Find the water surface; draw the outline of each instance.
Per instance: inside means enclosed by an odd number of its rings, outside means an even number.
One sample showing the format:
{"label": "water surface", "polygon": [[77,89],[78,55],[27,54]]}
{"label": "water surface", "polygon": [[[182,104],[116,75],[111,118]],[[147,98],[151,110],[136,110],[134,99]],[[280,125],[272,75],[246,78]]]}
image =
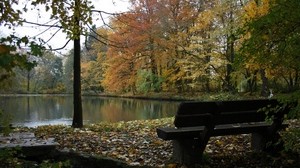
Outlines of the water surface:
{"label": "water surface", "polygon": [[[173,101],[144,100],[138,99],[114,98],[108,97],[84,96],[82,98],[83,114],[84,124],[97,123],[103,121],[114,122],[135,120],[154,119],[173,116],[178,108],[179,102]],[[0,107],[4,112],[5,115],[11,115],[13,125],[33,127],[41,125],[50,125],[59,124],[70,125],[72,124],[73,110],[73,96],[60,96],[38,95],[17,95],[11,96],[0,96]]]}

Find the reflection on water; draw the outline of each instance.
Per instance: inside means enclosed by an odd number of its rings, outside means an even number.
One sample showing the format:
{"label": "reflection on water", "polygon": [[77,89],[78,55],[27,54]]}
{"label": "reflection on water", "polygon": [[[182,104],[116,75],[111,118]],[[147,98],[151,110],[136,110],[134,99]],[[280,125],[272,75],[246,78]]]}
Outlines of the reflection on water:
{"label": "reflection on water", "polygon": [[[139,99],[108,98],[89,96],[84,96],[82,99],[84,124],[95,123],[103,121],[115,122],[120,121],[138,120],[147,119],[153,119],[173,116],[177,109],[179,102],[169,101],[137,100]],[[16,125],[32,127],[42,125],[49,125],[60,124],[71,125],[73,113],[73,100],[72,96],[43,96],[40,95],[36,96],[0,96],[0,108],[4,110],[4,113],[9,114],[12,118],[12,123]]]}

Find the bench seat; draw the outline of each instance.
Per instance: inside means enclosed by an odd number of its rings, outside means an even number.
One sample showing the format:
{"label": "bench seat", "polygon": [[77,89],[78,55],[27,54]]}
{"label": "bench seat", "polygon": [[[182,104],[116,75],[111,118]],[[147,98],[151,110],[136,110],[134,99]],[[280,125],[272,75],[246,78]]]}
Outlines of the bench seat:
{"label": "bench seat", "polygon": [[[265,131],[272,125],[270,123],[262,122],[258,123],[243,123],[234,125],[232,124],[217,125],[214,129],[212,136],[237,135],[238,134],[249,134],[254,132],[258,132]],[[161,139],[166,140],[182,139],[183,138],[187,139],[190,138],[197,138],[203,132],[205,127],[203,126],[199,126],[197,127],[184,127],[180,128],[172,127],[167,127],[157,128],[157,134]],[[283,129],[288,127],[288,124],[284,124],[282,125]]]}

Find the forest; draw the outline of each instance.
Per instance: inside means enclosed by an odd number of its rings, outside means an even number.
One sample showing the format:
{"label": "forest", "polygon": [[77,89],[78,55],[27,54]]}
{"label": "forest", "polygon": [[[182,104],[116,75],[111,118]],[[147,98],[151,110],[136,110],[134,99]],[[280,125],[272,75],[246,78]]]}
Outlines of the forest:
{"label": "forest", "polygon": [[[267,96],[271,93],[288,93],[298,91],[300,85],[299,81],[300,63],[299,50],[300,14],[300,3],[296,0],[287,1],[283,0],[192,0],[188,1],[184,0],[131,0],[129,10],[125,12],[111,15],[109,22],[101,27],[91,27],[81,48],[81,75],[82,89],[84,93],[144,94],[149,92],[160,93],[193,93],[236,92],[257,93],[263,96]],[[40,56],[30,55],[28,59],[34,62],[34,68],[26,68],[1,69],[1,93],[71,93],[73,85],[73,56],[74,50],[70,50],[66,55],[60,55],[53,51],[44,51]],[[5,64],[2,58],[1,64]]]}

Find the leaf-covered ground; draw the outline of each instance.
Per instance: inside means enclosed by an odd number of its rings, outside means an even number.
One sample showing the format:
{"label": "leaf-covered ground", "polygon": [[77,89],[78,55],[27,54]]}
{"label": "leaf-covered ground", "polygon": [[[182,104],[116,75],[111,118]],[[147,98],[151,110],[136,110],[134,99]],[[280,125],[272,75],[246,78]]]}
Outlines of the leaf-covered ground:
{"label": "leaf-covered ground", "polygon": [[[35,133],[38,138],[54,138],[60,144],[59,146],[60,150],[80,152],[114,158],[125,162],[130,165],[141,166],[145,165],[152,167],[185,167],[175,163],[171,159],[172,149],[172,145],[170,141],[164,141],[159,139],[156,134],[156,128],[163,126],[172,126],[173,118],[164,118],[166,119],[146,120],[112,123],[101,123],[87,126],[81,129],[75,129],[68,126],[44,126],[28,129],[23,128],[15,131],[31,131]],[[299,154],[283,152],[280,154],[275,156],[271,156],[261,153],[257,153],[251,152],[250,145],[250,136],[246,135],[240,135],[236,136],[232,136],[214,137],[210,140],[205,152],[205,164],[198,167],[285,167],[300,167]]]}

